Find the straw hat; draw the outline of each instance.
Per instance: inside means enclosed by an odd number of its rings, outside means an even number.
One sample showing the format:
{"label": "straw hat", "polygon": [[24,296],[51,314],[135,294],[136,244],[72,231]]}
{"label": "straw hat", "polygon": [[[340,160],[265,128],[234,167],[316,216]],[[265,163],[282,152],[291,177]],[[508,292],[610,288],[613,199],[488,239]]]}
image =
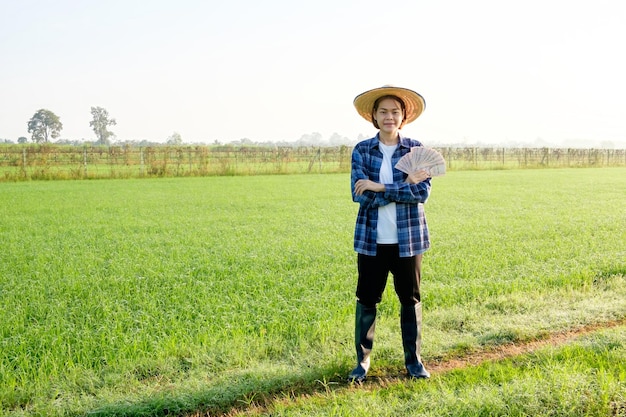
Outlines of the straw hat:
{"label": "straw hat", "polygon": [[366,91],[355,98],[353,103],[358,113],[367,121],[372,122],[372,112],[375,101],[379,98],[388,95],[396,96],[404,102],[406,110],[406,123],[412,122],[419,117],[425,108],[425,101],[423,97],[416,92],[409,89],[388,85]]}

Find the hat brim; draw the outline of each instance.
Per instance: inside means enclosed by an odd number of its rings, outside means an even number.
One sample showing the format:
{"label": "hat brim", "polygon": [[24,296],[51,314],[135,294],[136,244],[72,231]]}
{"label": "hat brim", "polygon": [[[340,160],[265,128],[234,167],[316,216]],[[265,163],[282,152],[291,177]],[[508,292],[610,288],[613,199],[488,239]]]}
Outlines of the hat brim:
{"label": "hat brim", "polygon": [[369,90],[359,95],[355,98],[353,103],[358,113],[367,121],[372,122],[372,112],[375,101],[379,98],[388,95],[396,96],[404,102],[406,110],[406,119],[405,123],[411,123],[421,115],[425,108],[425,101],[423,97],[415,91],[405,88],[390,86],[384,86],[382,87]]}

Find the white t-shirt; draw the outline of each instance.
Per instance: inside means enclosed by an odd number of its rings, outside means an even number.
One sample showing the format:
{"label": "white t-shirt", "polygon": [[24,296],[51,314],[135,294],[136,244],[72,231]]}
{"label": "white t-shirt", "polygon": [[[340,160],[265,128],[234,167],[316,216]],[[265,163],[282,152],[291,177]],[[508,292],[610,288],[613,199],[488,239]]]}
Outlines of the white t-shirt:
{"label": "white t-shirt", "polygon": [[[391,203],[378,208],[378,213],[377,236],[376,242],[380,244],[398,244],[396,204]],[[383,160],[379,175],[379,181],[383,184],[393,184],[392,156],[398,145],[385,145],[380,141],[379,146],[383,154]]]}

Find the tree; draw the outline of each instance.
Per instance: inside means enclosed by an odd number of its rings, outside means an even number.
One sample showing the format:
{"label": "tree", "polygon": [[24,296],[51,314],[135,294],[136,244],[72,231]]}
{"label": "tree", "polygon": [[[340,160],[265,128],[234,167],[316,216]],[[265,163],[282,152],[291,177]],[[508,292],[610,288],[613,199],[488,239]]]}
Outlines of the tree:
{"label": "tree", "polygon": [[342,136],[336,132],[334,132],[329,139],[329,145],[332,146],[350,145],[350,139],[346,137]]}
{"label": "tree", "polygon": [[99,144],[106,145],[110,144],[109,137],[115,136],[114,133],[108,130],[108,126],[116,125],[116,120],[109,117],[108,111],[101,107],[91,107],[91,113],[94,119],[90,122],[90,126],[93,130],[96,135],[97,139],[96,143]]}
{"label": "tree", "polygon": [[21,144],[27,143],[27,138],[23,136],[20,136],[17,141],[20,145]]}
{"label": "tree", "polygon": [[58,116],[49,110],[45,109],[39,109],[28,122],[28,133],[32,133],[32,140],[37,143],[42,142],[48,142],[50,138],[56,138],[59,136],[63,126]]}
{"label": "tree", "polygon": [[310,134],[303,134],[297,142],[296,140],[296,145],[299,146],[319,146],[322,140],[322,135],[318,132],[314,132]]}
{"label": "tree", "polygon": [[178,145],[182,144],[182,137],[178,132],[174,132],[169,138],[168,136],[167,143],[169,145]]}

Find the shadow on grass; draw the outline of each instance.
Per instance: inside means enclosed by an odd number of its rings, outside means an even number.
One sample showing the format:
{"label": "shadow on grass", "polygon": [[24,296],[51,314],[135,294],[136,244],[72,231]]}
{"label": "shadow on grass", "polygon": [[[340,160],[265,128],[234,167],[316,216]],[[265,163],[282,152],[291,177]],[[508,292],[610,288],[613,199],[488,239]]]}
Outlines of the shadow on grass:
{"label": "shadow on grass", "polygon": [[[230,415],[236,412],[255,409],[261,411],[282,400],[291,400],[316,394],[334,392],[353,387],[347,380],[348,364],[342,363],[314,369],[303,369],[301,373],[284,376],[268,376],[258,373],[249,373],[235,376],[229,386],[211,386],[206,389],[185,393],[162,392],[139,402],[124,402],[109,404],[85,413],[90,416],[110,417],[115,416],[181,416],[193,417]],[[439,362],[435,360],[427,361],[427,366],[432,374],[443,373],[492,360],[498,360],[527,353],[548,345],[560,345],[585,334],[626,324],[626,317],[621,317],[613,321],[593,324],[569,331],[552,334],[547,337],[531,340],[509,340],[512,335],[507,335],[490,340],[491,346],[456,358],[450,357]],[[369,374],[365,389],[384,386],[407,379],[400,364],[381,364]],[[619,410],[623,410],[623,404],[616,404]]]}
{"label": "shadow on grass", "polygon": [[344,376],[350,371],[338,365],[334,365],[323,368],[306,369],[302,372],[288,377],[266,376],[256,373],[249,373],[237,376],[228,386],[210,386],[205,390],[184,393],[176,392],[161,392],[139,402],[123,402],[108,404],[87,412],[86,415],[103,417],[126,416],[215,416],[255,407],[263,408],[281,398],[293,398],[304,395],[327,391],[329,386],[348,385]]}

